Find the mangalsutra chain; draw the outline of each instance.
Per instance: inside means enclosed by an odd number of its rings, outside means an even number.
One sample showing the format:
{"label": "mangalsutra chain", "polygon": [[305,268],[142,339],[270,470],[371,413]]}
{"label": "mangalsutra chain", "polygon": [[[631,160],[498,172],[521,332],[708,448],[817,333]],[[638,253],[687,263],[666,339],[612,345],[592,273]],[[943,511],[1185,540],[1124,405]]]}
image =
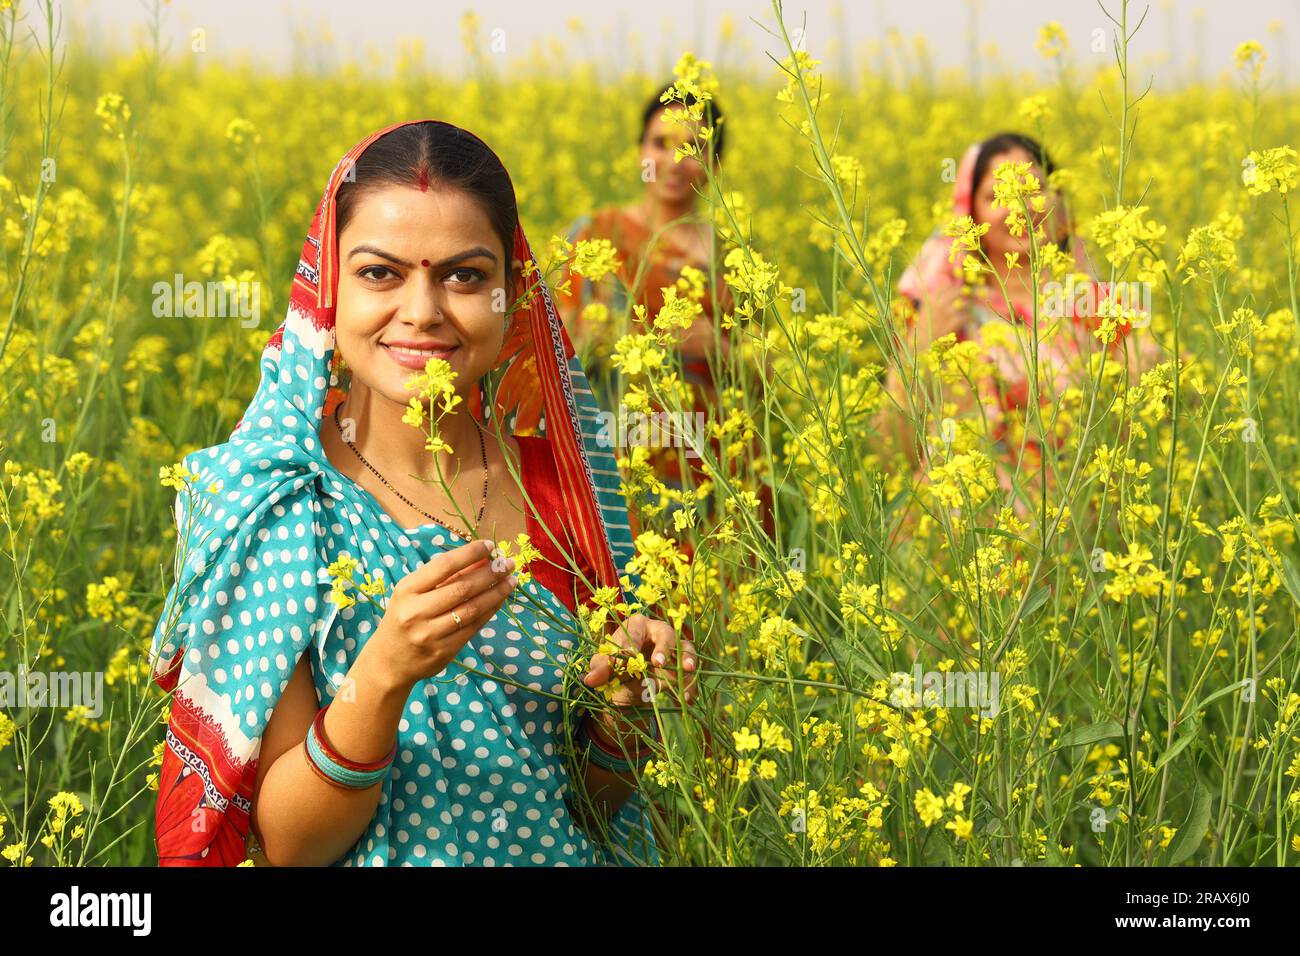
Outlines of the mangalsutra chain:
{"label": "mangalsutra chain", "polygon": [[[433,521],[462,536],[467,540],[472,540],[473,535],[459,532],[446,520],[429,513],[412,502],[398,491],[359,451],[354,444],[344,436],[339,417],[342,401],[335,408],[333,419],[342,439],[359,459],[394,495],[411,508]],[[483,493],[481,506],[475,524],[481,523],[486,509],[489,486],[489,472],[483,431],[480,426],[478,434],[483,471]]]}

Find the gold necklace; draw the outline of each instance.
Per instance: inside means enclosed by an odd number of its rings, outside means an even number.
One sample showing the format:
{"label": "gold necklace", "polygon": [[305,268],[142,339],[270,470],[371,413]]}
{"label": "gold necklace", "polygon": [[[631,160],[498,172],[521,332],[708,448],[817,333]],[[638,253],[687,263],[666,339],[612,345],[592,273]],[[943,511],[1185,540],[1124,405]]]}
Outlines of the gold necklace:
{"label": "gold necklace", "polygon": [[[366,467],[398,498],[414,510],[468,541],[474,536],[458,531],[446,521],[420,508],[400,493],[359,451],[354,444],[344,436],[339,417],[342,401],[335,408],[333,419],[340,436],[361,462]],[[478,431],[483,471],[483,498],[475,525],[482,522],[487,503],[489,484],[489,472],[484,439],[481,426]]]}

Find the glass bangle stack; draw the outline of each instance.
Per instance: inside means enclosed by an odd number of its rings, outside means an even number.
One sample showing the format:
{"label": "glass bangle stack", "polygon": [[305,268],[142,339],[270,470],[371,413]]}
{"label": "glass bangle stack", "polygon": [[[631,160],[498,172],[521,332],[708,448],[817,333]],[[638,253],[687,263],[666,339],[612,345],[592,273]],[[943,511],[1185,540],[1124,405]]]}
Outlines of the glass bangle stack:
{"label": "glass bangle stack", "polygon": [[344,757],[331,747],[325,737],[323,728],[324,718],[328,704],[318,712],[306,737],[306,752],[309,763],[318,776],[332,785],[347,789],[364,790],[383,780],[396,756],[397,746],[396,738],[388,754],[380,760],[372,762],[357,762]]}

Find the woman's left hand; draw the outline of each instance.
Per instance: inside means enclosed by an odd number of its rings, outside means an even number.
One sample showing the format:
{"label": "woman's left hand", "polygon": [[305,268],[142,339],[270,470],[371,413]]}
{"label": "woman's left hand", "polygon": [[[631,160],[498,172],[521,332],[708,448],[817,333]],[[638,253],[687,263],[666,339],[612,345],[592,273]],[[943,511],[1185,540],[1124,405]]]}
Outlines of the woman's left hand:
{"label": "woman's left hand", "polygon": [[[654,694],[664,691],[679,697],[686,704],[693,702],[696,694],[696,673],[698,662],[693,642],[679,639],[671,624],[650,619],[642,614],[633,614],[607,639],[634,655],[640,652],[647,661],[647,672],[641,680],[630,681],[622,677],[622,685],[612,698],[612,702],[619,707],[649,705]],[[592,658],[589,670],[582,680],[589,687],[601,687],[616,675],[609,655],[597,654]],[[684,676],[679,678],[677,666],[679,662]]]}
{"label": "woman's left hand", "polygon": [[[714,322],[710,316],[702,315],[695,319],[688,328],[679,332],[678,345],[683,354],[689,357],[700,357],[712,355],[718,346],[715,336]],[[723,355],[730,352],[730,341],[728,333],[724,330],[719,337]]]}

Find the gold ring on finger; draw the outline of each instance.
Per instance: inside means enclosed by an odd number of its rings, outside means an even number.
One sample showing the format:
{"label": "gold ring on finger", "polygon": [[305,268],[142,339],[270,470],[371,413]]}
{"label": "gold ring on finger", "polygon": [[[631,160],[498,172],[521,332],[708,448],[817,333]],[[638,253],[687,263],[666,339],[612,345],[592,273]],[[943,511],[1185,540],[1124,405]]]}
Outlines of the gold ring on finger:
{"label": "gold ring on finger", "polygon": [[453,610],[451,614],[457,626],[458,627],[462,626],[462,618],[457,610]]}

